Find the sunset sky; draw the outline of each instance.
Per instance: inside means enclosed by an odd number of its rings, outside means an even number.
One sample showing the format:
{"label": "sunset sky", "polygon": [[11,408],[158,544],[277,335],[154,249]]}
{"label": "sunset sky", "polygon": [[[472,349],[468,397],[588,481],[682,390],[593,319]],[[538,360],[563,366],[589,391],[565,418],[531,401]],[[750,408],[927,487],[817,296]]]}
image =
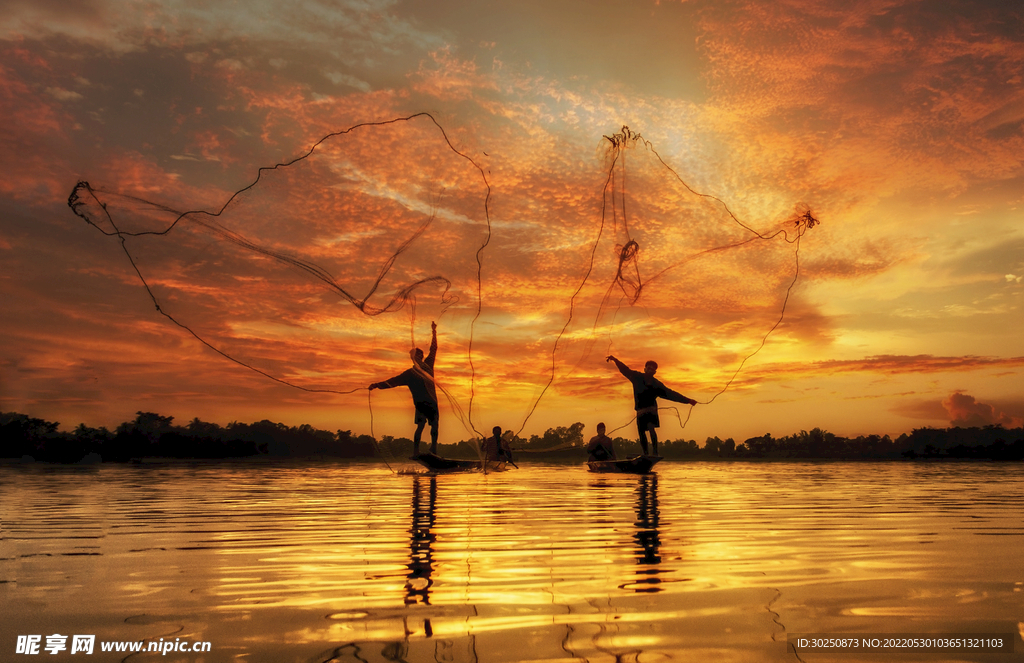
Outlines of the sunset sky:
{"label": "sunset sky", "polygon": [[[8,2],[0,14],[0,111],[4,119],[0,205],[0,409],[74,425],[113,426],[141,411],[224,423],[262,419],[363,432],[373,433],[411,436],[413,411],[408,389],[367,392],[366,386],[407,369],[410,346],[428,347],[431,319],[438,322],[441,442],[453,442],[498,425],[530,435],[578,421],[618,428],[633,417],[631,389],[605,357],[611,353],[637,370],[653,358],[665,384],[699,401],[683,430],[672,412],[662,412],[661,439],[782,435],[819,426],[839,435],[899,434],[921,426],[1022,424],[1024,410],[1024,11],[1004,2],[663,2],[343,0],[328,2],[72,2]],[[80,180],[94,192],[79,210],[99,228],[74,215],[66,201]],[[370,316],[412,283],[440,277],[411,290],[405,305]],[[632,239],[640,249],[617,282],[620,249]],[[821,222],[800,237],[792,219],[807,209]],[[330,273],[329,283],[275,257],[284,255]],[[209,349],[197,337],[238,361],[312,392],[278,383]],[[626,127],[639,136],[616,151],[610,139]],[[119,239],[113,232],[163,231],[189,211],[169,233]]]}

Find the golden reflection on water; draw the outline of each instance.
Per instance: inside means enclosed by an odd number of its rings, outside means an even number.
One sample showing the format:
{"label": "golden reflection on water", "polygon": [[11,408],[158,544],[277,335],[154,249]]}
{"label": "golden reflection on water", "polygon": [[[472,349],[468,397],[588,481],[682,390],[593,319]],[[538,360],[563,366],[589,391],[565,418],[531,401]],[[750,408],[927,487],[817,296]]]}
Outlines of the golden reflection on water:
{"label": "golden reflection on water", "polygon": [[[21,633],[96,633],[98,641],[180,637],[212,642],[211,654],[160,656],[161,661],[597,661],[662,660],[822,661],[828,658],[786,650],[786,633],[1016,632],[1024,616],[1024,566],[1019,548],[1024,529],[1024,483],[1018,465],[960,464],[662,463],[656,475],[591,475],[579,467],[537,465],[502,474],[394,475],[377,465],[174,465],[60,470],[35,466],[0,466],[0,602],[16,609],[0,626],[0,652]],[[1002,655],[978,654],[955,659],[999,661]]]}

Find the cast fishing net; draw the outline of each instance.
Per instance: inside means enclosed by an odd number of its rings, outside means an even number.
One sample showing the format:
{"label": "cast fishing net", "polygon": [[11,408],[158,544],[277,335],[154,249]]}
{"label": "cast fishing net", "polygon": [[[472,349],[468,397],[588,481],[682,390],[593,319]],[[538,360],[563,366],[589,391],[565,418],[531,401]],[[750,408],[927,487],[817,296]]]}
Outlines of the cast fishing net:
{"label": "cast fishing net", "polygon": [[[442,437],[454,442],[452,428],[482,439],[493,422],[474,422],[475,403],[500,412],[522,431],[553,388],[562,396],[587,396],[610,377],[603,357],[613,351],[625,358],[665,358],[687,368],[691,377],[677,389],[700,389],[709,403],[733,383],[745,363],[781,323],[799,271],[799,240],[817,221],[806,207],[790,214],[769,213],[759,222],[738,219],[721,199],[693,190],[644,138],[626,128],[608,137],[606,171],[594,168],[595,213],[572,225],[561,219],[531,218],[505,221],[510,235],[532,226],[560,236],[558,243],[537,243],[527,230],[519,247],[506,242],[498,254],[492,251],[491,188],[486,171],[470,156],[456,148],[432,115],[420,114],[383,122],[361,124],[326,136],[296,159],[260,170],[251,182],[214,209],[184,210],[108,185],[77,184],[68,201],[74,213],[118,241],[158,312],[225,360],[297,389],[364,399],[356,393],[409,367],[408,349],[429,345],[429,321],[438,321],[441,344],[434,373],[443,417]],[[529,317],[536,318],[529,339],[514,332]]]}

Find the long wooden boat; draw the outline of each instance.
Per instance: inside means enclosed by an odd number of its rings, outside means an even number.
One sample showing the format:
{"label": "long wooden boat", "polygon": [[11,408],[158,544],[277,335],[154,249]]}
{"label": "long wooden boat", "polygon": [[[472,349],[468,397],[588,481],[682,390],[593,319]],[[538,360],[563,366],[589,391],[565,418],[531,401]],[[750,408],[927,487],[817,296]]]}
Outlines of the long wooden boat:
{"label": "long wooden boat", "polygon": [[588,467],[590,472],[606,472],[619,473],[646,474],[651,472],[654,465],[663,459],[661,456],[640,455],[632,458],[620,460],[594,461],[588,461]]}
{"label": "long wooden boat", "polygon": [[[484,469],[482,462],[478,460],[469,460],[445,458],[431,453],[425,453],[415,456],[415,460],[430,470],[436,472],[452,472],[471,471]],[[488,460],[484,471],[505,471],[507,467],[507,462]]]}

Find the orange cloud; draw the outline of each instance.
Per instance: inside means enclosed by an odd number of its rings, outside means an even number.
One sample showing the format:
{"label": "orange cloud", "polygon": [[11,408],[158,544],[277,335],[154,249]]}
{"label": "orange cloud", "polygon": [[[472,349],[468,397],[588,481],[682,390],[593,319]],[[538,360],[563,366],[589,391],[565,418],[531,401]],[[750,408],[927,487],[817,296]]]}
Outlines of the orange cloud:
{"label": "orange cloud", "polygon": [[[362,387],[365,381],[353,384],[349,358],[352,345],[408,346],[409,315],[456,317],[464,344],[477,295],[477,252],[487,239],[486,184],[476,167],[447,147],[437,126],[424,116],[386,127],[366,126],[321,142],[307,160],[261,172],[256,184],[240,192],[217,216],[203,212],[183,213],[107,190],[79,190],[76,210],[109,234],[115,225],[127,242],[132,259],[163,312],[189,328],[200,338],[245,364],[300,385],[318,389],[332,381],[340,391]],[[366,318],[387,311],[399,314],[382,316],[376,324]]]}
{"label": "orange cloud", "polygon": [[67,131],[74,123],[67,112],[61,110],[59,101],[35,89],[22,77],[0,63],[0,116],[4,117],[5,130],[0,138],[0,164],[5,174],[0,180],[0,193],[17,200],[37,202],[42,198],[57,196],[68,178],[68,158],[53,146],[54,140],[65,144],[68,139]]}
{"label": "orange cloud", "polygon": [[951,425],[963,427],[978,427],[997,424],[1010,428],[1016,428],[1024,425],[1024,418],[1007,414],[999,410],[994,406],[977,401],[975,397],[957,390],[941,403],[948,413]]}
{"label": "orange cloud", "polygon": [[978,178],[1004,178],[1019,172],[1019,156],[1024,145],[1018,88],[1024,44],[1006,34],[1004,10],[998,6],[942,7],[912,2],[862,3],[841,7],[819,0],[799,0],[795,2],[710,6],[701,12],[701,49],[710,65],[708,76],[713,93],[709,104],[719,112],[708,114],[736,149],[736,160],[752,180],[770,180],[794,191],[812,191],[816,204],[841,211],[913,188],[960,193]]}
{"label": "orange cloud", "polygon": [[452,100],[464,100],[472,98],[484,90],[494,90],[496,86],[492,78],[480,72],[475,62],[465,60],[454,55],[449,46],[430,53],[430,60],[421,62],[420,68],[415,77],[414,90],[432,96]]}
{"label": "orange cloud", "polygon": [[834,360],[780,364],[770,364],[748,370],[742,377],[742,383],[780,381],[848,373],[921,374],[926,374],[1024,366],[1024,357],[943,356],[923,355],[876,355],[854,360]]}

